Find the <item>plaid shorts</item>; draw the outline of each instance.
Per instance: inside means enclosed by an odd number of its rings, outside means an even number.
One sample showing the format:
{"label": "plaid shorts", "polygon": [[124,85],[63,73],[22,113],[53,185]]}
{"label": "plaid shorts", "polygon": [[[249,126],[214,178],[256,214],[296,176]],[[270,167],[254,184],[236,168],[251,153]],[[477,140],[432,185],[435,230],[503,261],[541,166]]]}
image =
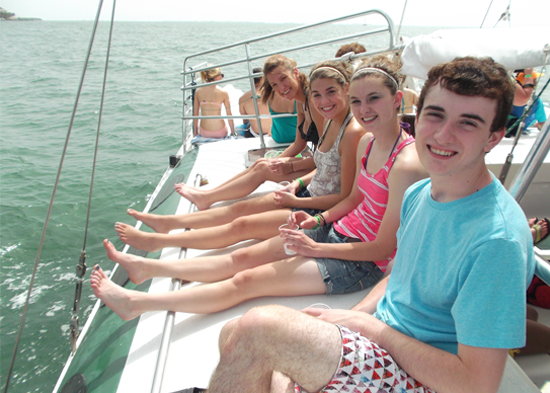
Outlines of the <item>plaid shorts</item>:
{"label": "plaid shorts", "polygon": [[[361,393],[435,393],[434,391],[425,387],[407,374],[392,358],[389,353],[367,338],[344,327],[338,326],[340,330],[342,339],[342,351],[340,364],[331,381],[320,391],[330,393],[340,392]],[[302,389],[295,384],[295,393],[301,393]]]}

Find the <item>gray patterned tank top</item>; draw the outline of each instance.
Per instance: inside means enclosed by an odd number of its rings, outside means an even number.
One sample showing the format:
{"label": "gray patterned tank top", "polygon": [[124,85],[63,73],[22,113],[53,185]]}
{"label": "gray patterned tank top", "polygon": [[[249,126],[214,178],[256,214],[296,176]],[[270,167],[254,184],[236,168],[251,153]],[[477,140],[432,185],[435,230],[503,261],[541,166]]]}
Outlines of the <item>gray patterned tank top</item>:
{"label": "gray patterned tank top", "polygon": [[[308,191],[312,197],[320,196],[339,193],[341,186],[341,157],[338,151],[340,142],[346,127],[353,116],[354,115],[350,112],[342,124],[339,134],[332,147],[326,152],[321,152],[318,147],[314,153],[314,160],[317,170],[308,187]],[[321,146],[323,140],[327,130],[333,120],[327,123],[323,132],[323,135],[319,141],[318,146]]]}

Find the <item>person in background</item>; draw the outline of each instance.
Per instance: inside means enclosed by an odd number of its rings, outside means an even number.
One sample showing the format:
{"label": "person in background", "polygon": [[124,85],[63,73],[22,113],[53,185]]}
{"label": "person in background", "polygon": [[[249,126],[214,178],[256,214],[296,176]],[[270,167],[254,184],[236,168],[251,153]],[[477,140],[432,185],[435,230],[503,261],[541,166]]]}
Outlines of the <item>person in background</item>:
{"label": "person in background", "polygon": [[408,114],[415,114],[417,106],[419,97],[419,94],[415,91],[411,89],[407,88],[403,88],[403,98],[401,108],[401,115]]}
{"label": "person in background", "polygon": [[[515,91],[513,107],[508,120],[506,137],[514,137],[517,133],[519,123],[516,124],[517,120],[522,117],[529,100],[534,93],[538,79],[542,75],[537,73],[531,68],[515,70]],[[547,118],[542,101],[539,97],[536,101],[524,120],[524,129],[533,125],[541,129]]]}
{"label": "person in background", "polygon": [[[273,118],[271,130],[273,139],[278,142],[278,133],[282,132],[294,134],[294,141],[274,161],[263,158],[258,159],[248,168],[222,184],[212,189],[206,190],[189,186],[183,183],[176,184],[175,189],[179,194],[196,205],[199,210],[206,210],[214,203],[221,201],[236,199],[246,196],[267,180],[276,182],[293,180],[310,172],[316,167],[313,158],[297,158],[296,156],[305,150],[309,141],[316,145],[319,138],[318,129],[323,129],[323,118],[314,107],[309,105],[310,100],[309,83],[306,75],[298,71],[296,62],[281,55],[274,55],[266,60],[263,70],[264,76],[262,91],[262,101],[269,104],[271,114],[278,114],[271,111],[275,102],[296,107],[297,117]],[[292,129],[287,123],[284,119],[292,119]]]}
{"label": "person in background", "polygon": [[[257,392],[285,391],[332,392],[356,391],[443,392],[461,392],[496,393],[499,387],[509,350],[525,344],[526,288],[533,275],[535,266],[532,238],[520,207],[485,165],[484,157],[504,136],[507,117],[512,105],[514,89],[505,68],[488,58],[480,59],[465,57],[432,68],[420,96],[416,129],[416,151],[430,178],[416,183],[407,190],[403,201],[398,239],[399,246],[390,276],[384,279],[352,310],[326,310],[310,308],[302,312],[279,306],[257,307],[225,325],[219,338],[220,362],[210,381],[209,393],[250,391],[250,385]],[[377,113],[362,115],[365,120],[376,118]]]}
{"label": "person in background", "polygon": [[[225,107],[227,115],[232,116],[229,95],[229,94],[217,85],[210,85],[197,88],[194,95],[194,99],[193,116],[199,116],[199,112],[203,116],[221,116],[222,103]],[[200,135],[205,138],[225,138],[228,134],[227,125],[223,119],[209,119],[206,117],[199,120],[194,119],[194,136]],[[207,83],[216,82],[222,80],[224,76],[219,68],[214,68],[199,72],[203,83]],[[228,121],[231,129],[231,133],[234,134],[234,125],[233,120],[229,119]]]}
{"label": "person in background", "polygon": [[363,45],[359,43],[355,42],[354,43],[346,44],[342,45],[338,50],[335,55],[336,58],[339,58],[345,55],[350,53],[355,54],[364,53],[368,52],[364,45]]}
{"label": "person in background", "polygon": [[[241,115],[250,115],[254,116],[256,114],[254,105],[253,94],[258,98],[261,93],[261,86],[263,82],[263,77],[254,77],[254,93],[251,89],[242,95],[239,100],[239,110]],[[251,138],[259,135],[259,128],[255,117],[251,117],[250,119],[244,119],[242,126],[237,127],[237,133],[244,136],[246,138]],[[267,135],[271,136],[271,126],[272,122],[271,119],[261,119],[262,132]],[[269,108],[260,100],[256,100],[260,115],[264,115],[269,114]],[[255,68],[252,71],[254,75],[262,72],[262,68]]]}

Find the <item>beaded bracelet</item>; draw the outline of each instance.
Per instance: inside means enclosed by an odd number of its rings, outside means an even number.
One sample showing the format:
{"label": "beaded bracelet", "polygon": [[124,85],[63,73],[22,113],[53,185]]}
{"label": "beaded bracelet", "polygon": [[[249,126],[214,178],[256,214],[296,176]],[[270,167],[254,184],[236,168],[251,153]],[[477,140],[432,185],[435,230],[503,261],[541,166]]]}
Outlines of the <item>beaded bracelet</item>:
{"label": "beaded bracelet", "polygon": [[301,178],[298,178],[294,180],[297,181],[298,181],[300,185],[300,189],[303,189],[305,186],[303,180]]}
{"label": "beaded bracelet", "polygon": [[318,214],[318,215],[320,218],[322,222],[321,226],[326,226],[326,221],[322,213]]}

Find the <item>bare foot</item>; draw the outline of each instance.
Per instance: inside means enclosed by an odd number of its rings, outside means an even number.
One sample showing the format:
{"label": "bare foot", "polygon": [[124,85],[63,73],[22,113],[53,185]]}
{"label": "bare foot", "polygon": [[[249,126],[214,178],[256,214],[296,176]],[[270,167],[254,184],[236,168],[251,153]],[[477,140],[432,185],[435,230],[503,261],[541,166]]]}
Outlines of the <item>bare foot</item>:
{"label": "bare foot", "polygon": [[535,217],[528,219],[528,223],[530,228],[537,223],[537,218]]}
{"label": "bare foot", "polygon": [[131,281],[136,284],[140,284],[150,278],[146,273],[145,259],[136,255],[124,253],[117,251],[113,244],[105,238],[103,244],[109,258],[113,261],[120,264],[127,272]]}
{"label": "bare foot", "polygon": [[180,195],[196,205],[199,210],[205,210],[209,208],[211,204],[204,200],[204,195],[202,191],[192,187],[188,186],[183,183],[179,183],[175,185],[175,189]]}
{"label": "bare foot", "polygon": [[133,217],[137,220],[142,221],[146,225],[158,233],[167,233],[174,229],[179,229],[172,226],[172,222],[167,215],[165,216],[147,213],[139,212],[132,209],[127,209],[128,214]]}
{"label": "bare foot", "polygon": [[131,291],[123,288],[112,282],[98,265],[95,265],[90,277],[90,281],[92,289],[96,297],[97,297],[102,301],[123,320],[130,320],[135,318],[142,313],[132,306],[132,301],[133,295],[137,291]]}
{"label": "bare foot", "polygon": [[124,223],[118,223],[118,221],[115,225],[115,229],[118,233],[119,238],[126,244],[127,244],[138,249],[150,252],[154,252],[159,250],[163,248],[163,247],[159,245],[155,238],[158,234],[149,233],[141,231],[131,226]]}

